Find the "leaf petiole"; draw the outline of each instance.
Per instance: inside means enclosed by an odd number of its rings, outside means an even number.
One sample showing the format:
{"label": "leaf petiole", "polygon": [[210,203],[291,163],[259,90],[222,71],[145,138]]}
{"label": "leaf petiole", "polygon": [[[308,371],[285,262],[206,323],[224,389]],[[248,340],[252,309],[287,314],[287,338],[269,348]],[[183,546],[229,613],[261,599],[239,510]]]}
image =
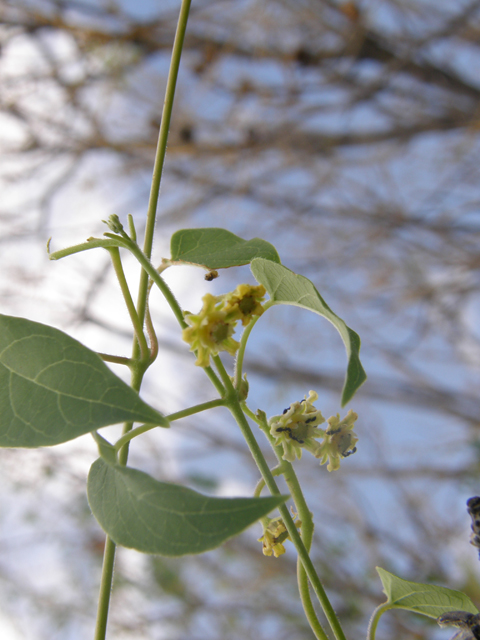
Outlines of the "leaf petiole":
{"label": "leaf petiole", "polygon": [[[292,517],[286,505],[282,504],[278,508],[291,540],[294,545],[307,576],[335,636],[336,640],[346,640],[345,635],[313,564],[308,551],[299,533]],[[271,494],[276,495],[280,494],[278,486],[252,431],[230,380],[219,357],[215,356],[214,360],[225,383],[227,394],[226,404],[237,423],[245,439],[254,460]],[[319,623],[314,630],[322,640],[326,640],[328,638]]]}
{"label": "leaf petiole", "polygon": [[[164,417],[169,423],[216,407],[225,406],[225,402],[222,398],[210,401],[209,401],[177,412]],[[114,447],[117,452],[132,439],[159,426],[165,427],[165,425],[144,424],[129,431],[120,437],[115,444]]]}
{"label": "leaf petiole", "polygon": [[134,364],[133,360],[130,358],[122,356],[117,356],[100,352],[97,352],[103,361],[108,362],[115,364],[119,364],[127,366],[131,368]]}
{"label": "leaf petiole", "polygon": [[107,238],[92,238],[83,243],[62,249],[49,254],[49,260],[58,260],[71,255],[97,248],[103,248],[107,249],[125,246],[125,242],[118,236]]}
{"label": "leaf petiole", "polygon": [[[242,382],[244,355],[248,339],[253,328],[261,316],[253,316],[249,323],[242,333],[240,340],[240,346],[237,353],[235,363],[234,378],[235,382],[234,385],[236,389],[239,389]],[[268,300],[263,306],[265,313],[273,304]]]}
{"label": "leaf petiole", "polygon": [[375,635],[377,626],[381,616],[387,611],[392,608],[391,604],[387,602],[380,605],[375,609],[371,617],[368,628],[367,635],[367,640],[375,640]]}

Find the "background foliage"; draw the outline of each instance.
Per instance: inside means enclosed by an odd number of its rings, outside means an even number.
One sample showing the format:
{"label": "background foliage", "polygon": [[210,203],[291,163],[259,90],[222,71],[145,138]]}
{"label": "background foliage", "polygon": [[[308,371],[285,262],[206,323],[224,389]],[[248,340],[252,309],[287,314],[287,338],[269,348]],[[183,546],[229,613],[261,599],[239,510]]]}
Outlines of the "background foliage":
{"label": "background foliage", "polygon": [[[475,551],[469,547],[465,499],[479,491],[479,192],[480,3],[476,1],[391,0],[338,3],[331,0],[197,0],[193,4],[180,76],[161,198],[155,260],[168,255],[168,235],[185,226],[222,226],[246,239],[262,237],[276,245],[284,265],[311,278],[328,304],[362,336],[362,355],[370,379],[350,406],[359,413],[359,451],[334,475],[305,460],[299,468],[316,521],[315,561],[351,638],[364,633],[366,616],[382,599],[375,564],[409,579],[464,589],[478,604],[480,591]],[[60,265],[48,264],[44,244],[51,234],[55,249],[103,232],[101,218],[132,213],[140,227],[144,218],[164,87],[178,9],[177,2],[84,2],[73,0],[1,1],[0,136],[2,311],[54,323],[95,348],[125,353],[129,347],[129,322],[119,303],[107,256],[71,258]],[[86,442],[33,452],[1,452],[0,571],[3,615],[12,621],[19,638],[83,638],[91,635],[103,538],[88,511],[83,483],[94,454],[93,443]],[[112,638],[147,638],[310,638],[295,592],[293,550],[279,560],[262,557],[254,530],[218,551],[186,561],[119,553],[112,617]],[[298,309],[269,310],[277,330],[257,329],[246,363],[252,390],[251,405],[274,415],[311,388],[320,391],[319,408],[327,415],[338,412],[345,354],[334,329]],[[195,489],[247,496],[257,478],[237,432],[217,409],[209,420],[185,420],[166,441],[163,433],[149,436],[145,447],[133,447],[132,463],[164,480],[184,481]],[[163,413],[181,408],[183,398],[211,399],[197,372],[180,374],[179,367],[191,364],[191,356],[175,335],[160,301],[152,298],[153,318],[168,323],[160,334],[161,362],[146,386],[146,396]],[[223,292],[249,277],[245,267],[208,284],[191,268],[171,277],[188,309],[196,311],[202,291]],[[385,637],[444,638],[434,624],[391,613],[379,630]]]}

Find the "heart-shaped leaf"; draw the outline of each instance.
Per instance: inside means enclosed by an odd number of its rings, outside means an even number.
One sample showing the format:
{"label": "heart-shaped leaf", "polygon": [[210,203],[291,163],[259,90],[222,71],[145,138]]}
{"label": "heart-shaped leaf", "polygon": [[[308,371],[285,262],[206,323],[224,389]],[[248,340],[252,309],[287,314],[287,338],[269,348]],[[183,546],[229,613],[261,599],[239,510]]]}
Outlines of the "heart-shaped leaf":
{"label": "heart-shaped leaf", "polygon": [[0,447],[34,447],[54,445],[68,441],[104,426],[126,421],[136,421],[168,426],[168,422],[161,414],[141,400],[137,393],[111,372],[98,355],[68,335],[52,327],[21,318],[0,315]]}
{"label": "heart-shaped leaf", "polygon": [[346,348],[348,360],[347,372],[342,393],[342,406],[348,403],[361,385],[366,379],[366,375],[359,358],[360,340],[358,334],[348,327],[330,308],[323,299],[311,281],[303,276],[296,274],[284,266],[265,259],[258,258],[252,261],[251,268],[253,274],[257,281],[265,286],[272,301],[278,304],[285,304],[297,306],[313,311],[324,317],[332,323],[340,333]]}
{"label": "heart-shaped leaf", "polygon": [[412,582],[404,580],[381,568],[375,567],[383,584],[383,589],[388,599],[389,608],[404,609],[433,618],[437,618],[442,614],[452,611],[466,611],[473,614],[479,613],[470,599],[464,594],[458,591],[438,586]]}
{"label": "heart-shaped leaf", "polygon": [[216,548],[228,539],[238,534],[285,501],[287,496],[273,496],[261,498],[221,498],[209,497],[185,487],[158,481],[145,473],[132,468],[109,464],[100,458],[93,463],[88,478],[88,498],[93,514],[103,529],[117,544],[146,553],[170,556],[181,556],[187,554],[198,554]]}
{"label": "heart-shaped leaf", "polygon": [[218,228],[204,228],[202,229],[190,229],[177,231],[171,238],[171,260],[180,263],[200,265],[210,269],[219,269],[249,264],[254,258],[261,257],[280,264],[280,259],[274,246],[264,240],[257,238],[246,241],[226,230]]}

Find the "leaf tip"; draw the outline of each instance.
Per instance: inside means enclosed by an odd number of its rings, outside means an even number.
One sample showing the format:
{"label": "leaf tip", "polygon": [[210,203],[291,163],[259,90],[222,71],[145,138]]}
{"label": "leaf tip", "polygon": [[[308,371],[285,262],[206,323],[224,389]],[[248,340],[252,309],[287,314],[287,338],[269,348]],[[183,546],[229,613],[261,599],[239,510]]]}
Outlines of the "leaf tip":
{"label": "leaf tip", "polygon": [[347,374],[342,393],[341,404],[342,409],[354,396],[367,379],[367,375],[358,357],[354,359],[351,357],[349,365],[347,370]]}

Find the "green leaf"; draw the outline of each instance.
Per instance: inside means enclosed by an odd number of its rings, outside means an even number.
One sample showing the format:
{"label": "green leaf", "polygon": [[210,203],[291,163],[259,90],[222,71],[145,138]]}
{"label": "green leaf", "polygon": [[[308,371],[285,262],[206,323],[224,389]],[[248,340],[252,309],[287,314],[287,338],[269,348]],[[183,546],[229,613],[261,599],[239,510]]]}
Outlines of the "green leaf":
{"label": "green leaf", "polygon": [[187,229],[176,232],[171,239],[171,260],[177,262],[204,266],[209,269],[217,269],[244,265],[249,263],[255,258],[261,257],[280,264],[280,259],[274,246],[264,240],[257,238],[246,241],[226,230],[217,228],[204,228],[202,229]]}
{"label": "green leaf", "polygon": [[478,614],[478,611],[470,599],[464,594],[458,591],[438,586],[412,582],[404,580],[381,568],[375,567],[383,584],[383,589],[388,599],[389,608],[404,609],[433,618],[436,618],[445,613],[452,611],[466,611],[473,614]]}
{"label": "green leaf", "polygon": [[141,400],[138,394],[111,372],[98,355],[64,333],[52,327],[21,318],[0,315],[0,447],[30,447],[49,446],[65,442],[102,427],[125,421],[136,421],[168,426],[168,422],[161,414]]}
{"label": "green leaf", "polygon": [[272,301],[277,304],[286,304],[301,307],[315,312],[329,320],[336,328],[340,334],[346,347],[348,360],[347,372],[342,393],[342,406],[348,403],[358,389],[366,379],[366,375],[359,358],[360,342],[360,337],[341,320],[330,308],[323,299],[311,281],[303,276],[296,274],[282,265],[259,258],[252,261],[251,268],[253,274],[257,281],[265,286]]}
{"label": "green leaf", "polygon": [[262,498],[218,498],[205,496],[188,488],[158,481],[141,471],[128,467],[110,465],[100,458],[94,462],[90,470],[87,487],[89,504],[95,517],[103,529],[117,544],[146,553],[173,556],[202,553],[220,546],[226,540],[238,534],[285,501],[287,496],[274,496]]}

